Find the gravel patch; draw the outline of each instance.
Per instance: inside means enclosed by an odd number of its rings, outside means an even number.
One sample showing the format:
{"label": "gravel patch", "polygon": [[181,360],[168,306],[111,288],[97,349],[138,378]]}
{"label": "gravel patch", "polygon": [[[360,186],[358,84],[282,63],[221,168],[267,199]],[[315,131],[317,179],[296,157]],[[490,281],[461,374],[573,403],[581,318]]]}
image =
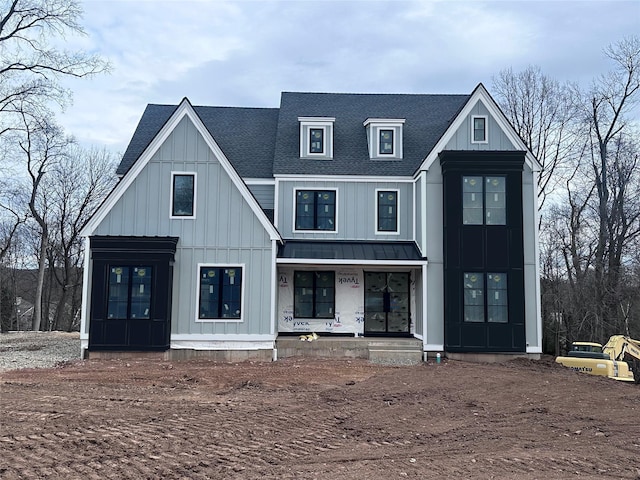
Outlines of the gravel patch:
{"label": "gravel patch", "polygon": [[29,368],[51,368],[62,362],[80,359],[80,336],[78,332],[9,332],[0,334],[0,372],[10,370]]}

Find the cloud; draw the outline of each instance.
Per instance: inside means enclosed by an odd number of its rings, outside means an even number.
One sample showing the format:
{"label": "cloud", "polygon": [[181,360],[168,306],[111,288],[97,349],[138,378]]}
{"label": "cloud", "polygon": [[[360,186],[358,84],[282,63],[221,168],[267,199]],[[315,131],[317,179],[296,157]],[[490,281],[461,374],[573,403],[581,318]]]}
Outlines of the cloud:
{"label": "cloud", "polygon": [[113,73],[93,79],[68,81],[75,94],[75,103],[60,119],[80,140],[123,151],[147,103],[176,103],[186,95],[196,104],[251,106],[278,106],[280,91],[467,93],[480,81],[488,85],[492,76],[508,66],[518,70],[532,64],[540,65],[544,72],[561,80],[588,80],[608,67],[600,52],[605,45],[637,30],[638,2],[570,1],[557,2],[533,1],[315,1],[134,1],[92,0],[84,2],[87,36],[73,44],[112,60]]}

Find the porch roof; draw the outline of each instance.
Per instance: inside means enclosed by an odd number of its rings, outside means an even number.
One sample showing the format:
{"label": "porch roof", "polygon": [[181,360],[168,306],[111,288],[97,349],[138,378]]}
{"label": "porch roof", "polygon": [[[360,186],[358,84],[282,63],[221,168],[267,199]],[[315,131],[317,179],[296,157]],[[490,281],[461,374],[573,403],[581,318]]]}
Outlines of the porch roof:
{"label": "porch roof", "polygon": [[396,263],[401,264],[426,263],[426,258],[422,256],[415,242],[365,241],[309,241],[287,240],[280,248],[278,254],[278,263],[305,263],[304,260],[319,263],[355,263],[359,264],[366,263]]}

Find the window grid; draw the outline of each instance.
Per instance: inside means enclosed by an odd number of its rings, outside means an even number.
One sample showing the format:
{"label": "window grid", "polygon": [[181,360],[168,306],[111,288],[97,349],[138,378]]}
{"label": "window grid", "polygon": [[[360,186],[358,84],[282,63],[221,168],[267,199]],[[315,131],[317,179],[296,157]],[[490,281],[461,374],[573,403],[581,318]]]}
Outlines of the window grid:
{"label": "window grid", "polygon": [[296,207],[295,230],[312,230],[335,231],[335,206],[336,192],[333,190],[320,191],[306,190],[298,190],[296,193]]}
{"label": "window grid", "polygon": [[294,274],[294,317],[299,318],[334,318],[335,302],[335,272],[323,271],[316,272],[302,271],[296,271]]}
{"label": "window grid", "polygon": [[503,176],[463,176],[462,200],[463,206],[463,225],[506,225],[506,178]]}
{"label": "window grid", "polygon": [[198,317],[201,320],[220,319],[240,319],[242,315],[242,267],[238,266],[225,267],[215,266],[199,267],[199,280],[200,288],[198,302]]}
{"label": "window grid", "polygon": [[109,268],[108,295],[107,318],[112,319],[150,319],[152,284],[152,277],[153,271],[151,266],[126,266],[114,265]]}
{"label": "window grid", "polygon": [[472,118],[472,143],[487,143],[487,118],[483,116],[476,116]]}
{"label": "window grid", "polygon": [[382,232],[397,232],[398,228],[398,211],[397,209],[398,191],[377,191],[377,231]]}
{"label": "window grid", "polygon": [[488,322],[491,323],[508,323],[508,289],[507,274],[503,272],[495,273],[464,272],[464,276],[463,295],[464,299],[463,304],[463,317],[465,322],[480,323]]}

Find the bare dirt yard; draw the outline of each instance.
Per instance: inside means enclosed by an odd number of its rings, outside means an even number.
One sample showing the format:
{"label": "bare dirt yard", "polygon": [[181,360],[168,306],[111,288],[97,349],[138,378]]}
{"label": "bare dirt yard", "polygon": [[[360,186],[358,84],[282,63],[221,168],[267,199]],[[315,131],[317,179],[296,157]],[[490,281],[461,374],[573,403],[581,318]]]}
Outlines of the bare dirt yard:
{"label": "bare dirt yard", "polygon": [[374,365],[364,361],[293,358],[271,363],[222,364],[203,361],[102,360],[66,362],[53,368],[10,370],[0,374],[0,479],[255,479],[397,479],[406,477],[428,479],[640,479],[640,387],[581,374],[556,366],[549,357],[540,361],[514,360],[501,364],[476,364],[450,361],[399,367]]}

